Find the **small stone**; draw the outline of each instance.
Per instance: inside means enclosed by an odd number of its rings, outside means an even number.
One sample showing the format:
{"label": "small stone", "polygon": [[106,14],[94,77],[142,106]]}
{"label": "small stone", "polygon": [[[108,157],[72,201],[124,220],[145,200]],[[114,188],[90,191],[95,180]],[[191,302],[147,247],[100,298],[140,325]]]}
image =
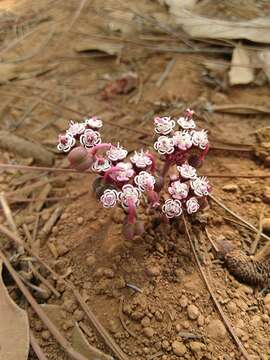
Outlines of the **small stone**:
{"label": "small stone", "polygon": [[269,234],[270,230],[270,218],[265,218],[262,223],[263,231],[268,232]]}
{"label": "small stone", "polygon": [[147,327],[143,329],[143,331],[144,335],[148,338],[152,338],[154,334],[154,329],[150,327]]}
{"label": "small stone", "polygon": [[226,184],[226,185],[222,187],[222,191],[223,190],[227,192],[237,192],[238,188],[238,185],[236,184],[230,183],[232,184]]}
{"label": "small stone", "polygon": [[214,319],[210,321],[206,329],[208,336],[218,340],[226,337],[227,332],[225,327],[221,320],[217,319]]}
{"label": "small stone", "polygon": [[161,271],[159,266],[152,265],[148,265],[146,269],[146,273],[150,276],[155,277],[159,275],[160,275]]}
{"label": "small stone", "polygon": [[78,217],[77,220],[78,225],[82,225],[84,221],[83,217]]}
{"label": "small stone", "polygon": [[69,248],[65,245],[63,244],[59,244],[57,247],[57,251],[60,257],[61,256],[62,256],[69,252]]}
{"label": "small stone", "polygon": [[190,322],[188,321],[183,321],[182,325],[185,330],[186,328],[186,330],[190,328]]}
{"label": "small stone", "polygon": [[261,317],[263,322],[268,323],[270,320],[269,316],[266,314],[262,314],[262,316]]}
{"label": "small stone", "polygon": [[263,199],[265,203],[270,204],[270,186],[269,186],[267,187],[266,187],[263,193]]}
{"label": "small stone", "polygon": [[167,340],[163,340],[165,341],[162,341],[162,349],[164,350],[168,350],[169,346],[170,348],[170,344]]}
{"label": "small stone", "polygon": [[74,312],[77,307],[76,303],[73,303],[75,302],[71,299],[66,299],[63,304],[63,307],[67,312],[72,313]]}
{"label": "small stone", "polygon": [[173,353],[177,356],[183,356],[186,352],[187,348],[186,347],[183,343],[176,340],[172,343],[172,347]]}
{"label": "small stone", "polygon": [[227,304],[227,308],[230,313],[233,314],[237,313],[238,309],[236,304],[234,303],[236,302],[231,301]]}
{"label": "small stone", "polygon": [[268,310],[269,314],[270,312],[270,293],[268,293],[264,298],[263,302],[264,301],[265,308]]}
{"label": "small stone", "polygon": [[96,257],[94,255],[90,255],[86,258],[86,262],[87,266],[92,267],[96,262]]}
{"label": "small stone", "polygon": [[64,330],[68,330],[74,326],[74,324],[72,320],[68,320],[64,322],[62,326]]}
{"label": "small stone", "polygon": [[144,327],[149,327],[150,323],[150,321],[149,317],[145,316],[147,317],[144,317],[141,321],[141,325]]}
{"label": "small stone", "polygon": [[47,340],[46,341],[50,339],[51,335],[49,331],[45,330],[41,332],[41,336],[43,340]]}
{"label": "small stone", "polygon": [[196,353],[201,352],[204,348],[205,350],[205,345],[203,343],[195,341],[193,341],[189,343],[190,347],[190,348],[192,352]]}
{"label": "small stone", "polygon": [[267,156],[264,160],[264,166],[270,168],[270,156]]}
{"label": "small stone", "polygon": [[257,329],[262,325],[262,321],[261,316],[257,315],[254,315],[250,321],[249,324],[255,328],[256,329]]}
{"label": "small stone", "polygon": [[197,319],[200,313],[198,308],[194,305],[192,304],[188,306],[187,311],[189,319],[193,320]]}
{"label": "small stone", "polygon": [[184,294],[180,299],[179,303],[182,308],[186,308],[188,304],[188,299]]}
{"label": "small stone", "polygon": [[157,321],[161,322],[163,320],[163,316],[161,312],[157,310],[156,312],[155,310],[155,317]]}
{"label": "small stone", "polygon": [[203,326],[205,322],[204,316],[201,314],[200,314],[197,320],[198,326]]}
{"label": "small stone", "polygon": [[78,309],[76,309],[73,315],[75,320],[78,321],[82,321],[84,317],[84,312]]}
{"label": "small stone", "polygon": [[114,278],[115,274],[113,270],[108,268],[106,268],[105,270],[104,268],[103,274],[104,276],[111,279]]}

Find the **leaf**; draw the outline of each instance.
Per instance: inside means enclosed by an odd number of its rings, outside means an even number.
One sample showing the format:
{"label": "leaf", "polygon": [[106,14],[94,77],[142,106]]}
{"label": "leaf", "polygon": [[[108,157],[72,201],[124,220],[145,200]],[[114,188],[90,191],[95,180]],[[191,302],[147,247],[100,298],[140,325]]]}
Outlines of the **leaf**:
{"label": "leaf", "polygon": [[[10,297],[6,288],[3,282],[2,275],[0,278],[0,317],[1,321],[0,332],[0,359],[7,360],[27,360],[29,351],[29,324],[28,317],[26,312],[16,305]],[[2,274],[2,263],[0,259],[0,274]]]}
{"label": "leaf", "polygon": [[244,39],[260,43],[270,43],[270,22],[269,17],[261,17],[253,19],[249,21],[229,21],[209,18],[198,15],[187,10],[183,9],[180,13],[175,16],[176,23],[182,26],[185,32],[193,38],[222,39]]}
{"label": "leaf", "polygon": [[240,46],[235,48],[233,52],[231,68],[229,72],[229,80],[231,85],[249,84],[250,83],[254,81],[254,70],[251,66],[251,63],[248,51],[243,48],[243,47]]}
{"label": "leaf", "polygon": [[80,42],[78,42],[75,46],[75,51],[78,52],[86,52],[101,53],[106,54],[111,56],[115,56],[119,54],[121,51],[123,47],[121,44],[110,41],[100,40],[101,39],[94,40],[96,39],[87,40],[87,39]]}

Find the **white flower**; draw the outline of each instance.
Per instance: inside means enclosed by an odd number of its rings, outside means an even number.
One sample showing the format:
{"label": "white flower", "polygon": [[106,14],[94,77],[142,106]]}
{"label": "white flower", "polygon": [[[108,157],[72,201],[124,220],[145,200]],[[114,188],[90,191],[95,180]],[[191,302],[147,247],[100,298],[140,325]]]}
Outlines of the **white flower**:
{"label": "white flower", "polygon": [[111,168],[111,162],[107,159],[103,158],[99,158],[93,163],[92,168],[92,170],[98,172],[103,172]]}
{"label": "white flower", "polygon": [[132,185],[128,184],[123,186],[122,191],[118,193],[118,198],[121,203],[123,207],[128,207],[130,199],[136,207],[137,206],[138,206],[140,202],[140,198],[141,194],[140,190]]}
{"label": "white flower", "polygon": [[172,121],[170,117],[156,117],[154,120],[155,125],[155,129],[156,133],[160,134],[165,135],[169,134],[173,129],[175,125],[175,121],[173,119]]}
{"label": "white flower", "polygon": [[203,150],[206,149],[206,148],[208,144],[208,138],[207,131],[203,129],[204,130],[198,131],[192,131],[192,143],[196,146]]}
{"label": "white flower", "polygon": [[112,161],[114,162],[125,159],[128,153],[128,151],[123,148],[123,147],[119,145],[119,143],[118,142],[117,147],[112,145],[110,149],[106,152],[108,158]]}
{"label": "white flower", "polygon": [[135,172],[133,168],[131,163],[125,163],[121,162],[116,165],[116,166],[119,170],[114,172],[110,174],[111,177],[116,180],[121,182],[124,181],[129,181],[132,176],[133,176]]}
{"label": "white flower", "polygon": [[93,118],[89,118],[85,120],[85,123],[84,121],[86,127],[95,128],[95,129],[97,128],[101,128],[103,124],[101,120],[96,117],[91,117]]}
{"label": "white flower", "polygon": [[57,147],[59,151],[67,152],[75,145],[76,141],[74,137],[71,134],[67,133],[65,134],[60,134],[58,138],[58,143]]}
{"label": "white flower", "polygon": [[79,135],[83,133],[85,130],[85,124],[83,123],[81,123],[70,121],[70,125],[67,131],[67,133],[73,136]]}
{"label": "white flower", "polygon": [[153,190],[154,188],[155,181],[156,181],[154,176],[153,176],[149,173],[145,171],[141,171],[135,178],[134,181],[141,191],[150,190],[150,189]]}
{"label": "white flower", "polygon": [[146,167],[151,165],[152,163],[152,161],[150,157],[142,150],[139,152],[135,151],[133,156],[130,159],[131,162],[138,168],[146,168]]}
{"label": "white flower", "polygon": [[156,142],[155,141],[154,147],[159,153],[163,155],[166,154],[170,154],[174,152],[174,142],[173,138],[170,138],[166,136],[160,136]]}
{"label": "white flower", "polygon": [[186,203],[186,206],[188,214],[191,214],[197,212],[200,207],[200,206],[197,199],[195,197],[191,197]]}
{"label": "white flower", "polygon": [[197,175],[196,169],[188,164],[189,163],[186,163],[180,166],[177,166],[177,170],[179,171],[181,176],[186,179],[196,179]]}
{"label": "white flower", "polygon": [[118,194],[116,190],[106,189],[103,194],[100,199],[100,200],[105,208],[111,208],[115,206],[117,202],[118,198]]}
{"label": "white flower", "polygon": [[177,121],[178,124],[184,129],[192,129],[196,128],[196,125],[193,119],[189,119],[188,117],[180,117]]}
{"label": "white flower", "polygon": [[175,200],[176,199],[180,200],[185,198],[188,196],[189,188],[187,184],[185,183],[181,183],[179,179],[178,181],[171,182],[171,186],[168,189],[168,191],[172,196]]}
{"label": "white flower", "polygon": [[93,147],[101,142],[100,133],[91,129],[86,129],[88,130],[85,130],[84,134],[80,136],[80,142],[84,147],[89,148]]}
{"label": "white flower", "polygon": [[176,131],[173,137],[175,147],[176,145],[179,149],[184,150],[186,150],[190,148],[193,145],[191,136],[189,132],[185,131]]}
{"label": "white flower", "polygon": [[199,177],[194,180],[191,181],[191,187],[194,191],[195,195],[199,196],[200,197],[209,195],[210,187],[210,185],[208,179],[205,177]]}
{"label": "white flower", "polygon": [[162,210],[168,218],[171,218],[176,217],[181,215],[183,210],[182,209],[182,205],[180,201],[178,200],[171,199],[167,199],[162,207]]}

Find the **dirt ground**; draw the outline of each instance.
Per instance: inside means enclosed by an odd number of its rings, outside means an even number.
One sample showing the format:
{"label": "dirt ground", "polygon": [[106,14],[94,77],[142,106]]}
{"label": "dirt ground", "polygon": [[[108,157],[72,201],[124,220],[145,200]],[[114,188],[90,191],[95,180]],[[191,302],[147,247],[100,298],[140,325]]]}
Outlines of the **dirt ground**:
{"label": "dirt ground", "polygon": [[[254,152],[254,147],[258,145],[256,131],[270,125],[270,112],[242,114],[236,112],[208,111],[215,106],[234,104],[269,108],[269,83],[258,70],[254,84],[231,87],[228,82],[228,71],[217,64],[229,65],[231,54],[176,52],[169,49],[182,48],[191,41],[181,30],[176,30],[170,20],[167,9],[156,1],[138,0],[135,5],[132,1],[86,1],[81,13],[78,1],[55,1],[5,0],[0,2],[0,51],[1,55],[0,72],[0,124],[2,130],[41,145],[53,155],[55,167],[67,166],[66,158],[56,150],[57,135],[67,127],[69,120],[83,119],[85,114],[96,114],[104,120],[103,137],[112,143],[119,141],[131,151],[152,143],[152,119],[157,114],[178,115],[187,107],[195,108],[200,126],[208,129],[212,147],[201,172],[209,175],[269,173],[264,152]],[[102,209],[90,191],[94,176],[87,174],[36,172],[23,172],[19,170],[0,171],[0,188],[7,196],[19,233],[25,238],[25,226],[36,239],[40,256],[56,271],[72,282],[96,316],[130,360],[161,360],[192,359],[235,360],[244,358],[224,325],[201,278],[186,235],[179,232],[175,226],[165,225],[153,228],[150,222],[146,234],[131,241],[124,240],[121,231],[123,216],[122,211]],[[252,360],[270,360],[270,299],[266,289],[257,289],[238,282],[215,255],[203,229],[205,224],[214,241],[226,239],[247,253],[257,234],[232,221],[233,217],[210,200],[210,205],[192,225],[192,235],[206,275],[221,306]],[[213,196],[258,228],[262,211],[264,219],[269,218],[270,183],[268,178],[212,177]],[[33,292],[39,303],[54,305],[62,334],[71,341],[75,322],[81,324],[89,343],[116,358],[80,308],[73,295],[61,280],[56,281],[45,272],[44,274],[62,295],[58,299],[50,293],[42,297]],[[198,13],[216,18],[245,19],[269,15],[269,1],[247,1],[202,1]],[[27,309],[31,328],[48,360],[69,359],[15,287],[10,285],[10,293],[19,305]],[[11,146],[9,150],[0,150],[1,162],[28,165],[41,165],[31,156],[24,156]],[[123,77],[130,72],[137,75],[137,83],[126,93],[115,94],[111,87],[115,79]],[[58,207],[61,215],[49,234],[42,238],[43,225]],[[116,55],[95,51],[109,47],[117,48]],[[33,200],[41,196],[45,186],[49,189],[42,204]],[[6,238],[1,235],[5,248],[12,253]],[[169,63],[173,63],[165,78],[161,78]],[[29,359],[38,359],[31,349]],[[266,241],[261,239],[259,249]],[[1,224],[5,221],[1,212]],[[235,43],[228,44],[228,50]]]}

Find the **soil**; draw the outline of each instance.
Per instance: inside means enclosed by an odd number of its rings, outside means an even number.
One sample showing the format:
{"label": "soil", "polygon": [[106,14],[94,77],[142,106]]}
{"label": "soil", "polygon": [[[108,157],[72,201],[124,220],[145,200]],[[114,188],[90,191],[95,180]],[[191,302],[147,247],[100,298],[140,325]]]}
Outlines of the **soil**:
{"label": "soil", "polygon": [[[66,128],[70,119],[81,119],[83,114],[96,114],[104,120],[103,135],[104,139],[115,143],[119,141],[131,151],[152,142],[152,119],[155,114],[180,114],[186,107],[195,108],[200,126],[208,129],[213,146],[201,171],[205,174],[252,174],[269,172],[263,161],[252,150],[257,144],[256,130],[269,126],[270,114],[243,115],[209,112],[205,110],[209,105],[242,104],[267,107],[269,103],[269,84],[231,87],[227,85],[227,75],[213,72],[209,75],[216,83],[205,81],[206,71],[204,61],[230,61],[223,55],[198,55],[155,51],[135,44],[149,43],[158,45],[179,44],[175,39],[149,20],[151,15],[169,22],[167,10],[155,1],[138,0],[135,5],[132,1],[120,2],[106,1],[102,7],[100,1],[87,2],[78,19],[71,25],[79,4],[71,1],[37,2],[3,0],[0,5],[0,11],[9,11],[10,19],[17,18],[18,25],[1,33],[1,57],[3,61],[18,66],[15,77],[1,83],[1,129],[42,145],[54,154],[55,166],[66,166],[65,157],[55,151],[58,133]],[[149,225],[145,234],[131,241],[123,240],[122,232],[123,215],[121,211],[103,209],[91,193],[92,175],[80,174],[23,173],[15,170],[0,173],[0,190],[8,193],[16,191],[15,197],[39,198],[42,188],[31,189],[27,194],[17,192],[26,185],[32,186],[41,180],[50,181],[51,186],[48,197],[60,197],[58,201],[46,201],[41,209],[37,209],[35,202],[24,203],[10,202],[18,229],[24,237],[22,225],[26,224],[31,233],[35,230],[38,216],[37,239],[41,238],[41,229],[56,207],[62,207],[62,213],[49,235],[41,239],[40,256],[61,274],[66,276],[76,287],[99,320],[110,333],[130,360],[160,359],[164,360],[191,359],[235,360],[244,358],[227,331],[200,276],[186,236],[173,224],[154,227],[148,213]],[[256,235],[245,228],[227,220],[231,216],[210,200],[210,206],[198,218],[191,220],[192,237],[196,240],[196,248],[207,276],[223,309],[252,360],[270,360],[270,296],[267,291],[250,287],[237,281],[215,256],[203,230],[205,223],[214,241],[225,239],[247,253]],[[268,178],[211,178],[213,194],[231,209],[257,227],[263,206],[265,218],[270,218]],[[87,339],[94,346],[113,356],[109,349],[81,311],[72,294],[60,281],[56,282],[45,274],[61,293],[59,300],[52,295],[45,299],[37,298],[40,303],[58,305],[61,313],[60,330],[70,340],[76,320],[89,328]],[[52,360],[69,359],[29,307],[30,325],[48,359]],[[77,53],[74,48],[82,43],[97,38],[101,42],[112,36],[123,40],[124,48],[117,56],[106,56],[90,52]],[[127,93],[113,93],[106,99],[102,96],[104,88],[128,72],[136,73],[139,82]],[[267,13],[267,1],[249,1],[248,13],[234,10],[238,2],[226,2],[226,11],[240,19],[247,19]],[[17,164],[34,165],[33,159],[3,150],[0,161]],[[131,23],[129,18],[116,21],[115,15],[125,13],[127,6],[148,17],[138,17]],[[222,2],[206,2],[211,8],[211,16],[222,17]],[[171,59],[176,62],[160,87],[156,85]],[[21,306],[25,305],[22,295],[12,290],[11,294]],[[239,150],[230,150],[230,144],[236,144]],[[66,195],[74,196],[74,200],[63,200]],[[32,351],[28,360],[37,359]],[[261,239],[259,249],[266,243]],[[204,15],[204,6],[198,11]],[[124,322],[124,328],[119,315],[119,311]],[[240,150],[248,147],[250,151]],[[224,86],[219,86],[221,79]]]}

